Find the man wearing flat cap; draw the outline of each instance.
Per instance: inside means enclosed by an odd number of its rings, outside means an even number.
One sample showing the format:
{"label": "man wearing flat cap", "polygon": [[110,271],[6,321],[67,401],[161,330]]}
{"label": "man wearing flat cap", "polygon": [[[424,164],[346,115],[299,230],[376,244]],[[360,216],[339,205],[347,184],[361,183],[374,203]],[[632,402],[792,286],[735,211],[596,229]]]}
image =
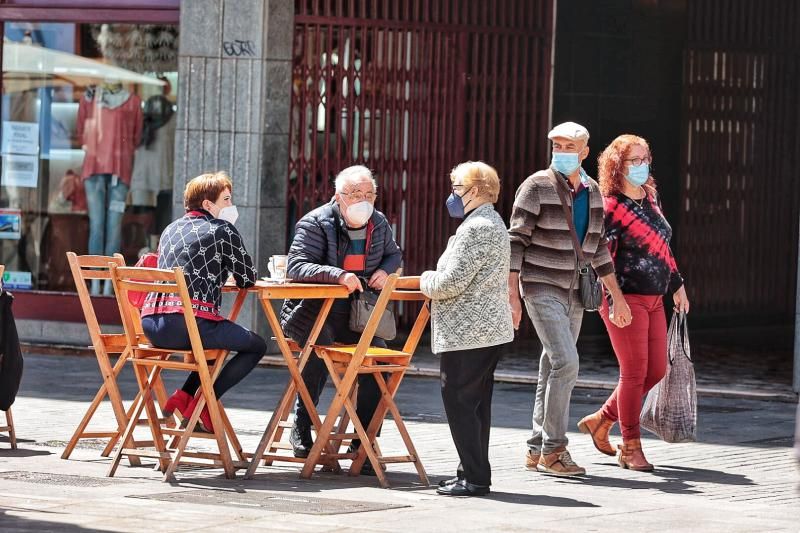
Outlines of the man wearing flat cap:
{"label": "man wearing flat cap", "polygon": [[577,258],[569,222],[562,206],[563,196],[585,260],[590,263],[613,299],[613,322],[621,327],[630,323],[630,310],[617,284],[605,234],[603,219],[603,200],[597,183],[580,166],[589,153],[587,128],[573,122],[566,122],[555,127],[547,134],[552,143],[552,161],[549,169],[536,172],[525,180],[516,192],[510,223],[511,261],[509,280],[509,295],[515,329],[521,324],[523,300],[543,347],[533,414],[533,435],[528,441],[526,468],[554,475],[565,476],[583,475],[586,471],[573,461],[567,449],[568,440],[566,436],[571,394],[578,375],[579,358],[576,346],[584,309],[577,291]]}

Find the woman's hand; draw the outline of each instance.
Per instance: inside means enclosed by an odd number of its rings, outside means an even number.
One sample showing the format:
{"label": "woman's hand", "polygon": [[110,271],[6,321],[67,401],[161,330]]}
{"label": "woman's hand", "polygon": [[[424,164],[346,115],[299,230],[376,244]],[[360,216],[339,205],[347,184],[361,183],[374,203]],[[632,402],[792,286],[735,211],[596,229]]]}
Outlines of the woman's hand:
{"label": "woman's hand", "polygon": [[685,287],[683,285],[673,294],[674,308],[675,312],[681,312],[685,314],[689,314],[690,304],[688,298],[686,294]]}
{"label": "woman's hand", "polygon": [[521,298],[517,295],[510,295],[509,302],[511,307],[513,327],[516,331],[518,329],[521,322],[522,316],[522,311]]}
{"label": "woman's hand", "polygon": [[620,293],[613,301],[613,306],[610,311],[609,318],[617,327],[622,328],[627,327],[632,321],[632,316],[630,308],[622,295]]}

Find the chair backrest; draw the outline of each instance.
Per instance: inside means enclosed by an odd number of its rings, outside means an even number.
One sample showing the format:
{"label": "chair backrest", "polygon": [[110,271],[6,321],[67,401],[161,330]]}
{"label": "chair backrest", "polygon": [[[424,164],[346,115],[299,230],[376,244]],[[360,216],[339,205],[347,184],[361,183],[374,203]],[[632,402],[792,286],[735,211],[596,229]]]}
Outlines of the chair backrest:
{"label": "chair backrest", "polygon": [[190,340],[191,348],[196,361],[201,365],[205,365],[206,360],[183,269],[179,267],[170,270],[140,267],[121,267],[111,263],[110,268],[110,274],[123,320],[123,325],[127,339],[131,346],[136,347],[140,325],[138,319],[138,309],[134,308],[128,296],[129,291],[138,291],[178,296],[185,312],[183,314]]}
{"label": "chair backrest", "polygon": [[399,276],[396,274],[390,274],[387,278],[383,288],[377,300],[363,331],[355,351],[354,364],[360,365],[363,360],[364,355],[369,348],[376,332],[384,312],[390,300]]}
{"label": "chair backrest", "polygon": [[402,350],[403,352],[413,354],[415,351],[430,317],[429,302],[429,298],[420,291],[420,276],[400,276],[391,292],[390,300],[403,302],[408,301],[414,301],[423,302],[419,312]]}
{"label": "chair backrest", "polygon": [[79,299],[85,318],[92,342],[96,346],[102,342],[100,325],[95,312],[87,286],[86,280],[110,280],[109,267],[110,263],[121,267],[125,265],[124,258],[120,253],[113,256],[85,255],[79,256],[73,252],[67,252],[68,263],[74,279]]}

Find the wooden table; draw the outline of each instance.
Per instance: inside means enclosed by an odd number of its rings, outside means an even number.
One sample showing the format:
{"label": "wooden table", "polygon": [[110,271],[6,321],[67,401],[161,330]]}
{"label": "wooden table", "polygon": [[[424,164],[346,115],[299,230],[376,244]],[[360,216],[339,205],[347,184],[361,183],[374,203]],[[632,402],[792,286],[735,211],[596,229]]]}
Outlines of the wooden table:
{"label": "wooden table", "polygon": [[[242,294],[246,292],[253,292],[257,294],[276,342],[286,363],[290,375],[290,379],[259,443],[245,475],[245,479],[251,479],[262,459],[268,465],[275,461],[305,463],[306,459],[274,453],[280,449],[291,449],[290,445],[280,442],[280,437],[284,429],[292,426],[286,421],[293,407],[295,395],[299,394],[306,408],[316,432],[320,431],[321,423],[318,413],[302,378],[301,373],[311,355],[313,346],[336,299],[350,297],[347,288],[343,285],[296,283],[279,284],[259,280],[254,287],[240,291],[231,316],[236,316],[243,301]],[[296,359],[289,341],[283,333],[279,320],[272,306],[272,301],[285,299],[317,299],[322,300],[321,308],[310,334]],[[338,462],[333,460],[332,468],[338,469]],[[228,291],[238,290],[229,286]],[[330,448],[330,454],[336,453]]]}

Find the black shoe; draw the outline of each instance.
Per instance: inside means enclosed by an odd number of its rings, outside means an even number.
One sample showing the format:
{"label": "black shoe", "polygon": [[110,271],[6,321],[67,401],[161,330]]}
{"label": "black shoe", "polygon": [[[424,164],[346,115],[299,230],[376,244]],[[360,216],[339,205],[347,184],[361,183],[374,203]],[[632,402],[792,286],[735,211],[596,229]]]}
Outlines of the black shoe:
{"label": "black shoe", "polygon": [[[376,473],[368,457],[367,457],[360,471],[360,475],[371,476],[376,476]],[[360,445],[360,441],[355,441],[347,448],[347,453],[356,453]]]}
{"label": "black shoe", "polygon": [[307,458],[313,446],[313,442],[310,425],[300,424],[295,422],[290,433],[289,441],[292,446],[294,458]]}
{"label": "black shoe", "polygon": [[476,496],[486,496],[490,491],[490,486],[477,485],[470,483],[462,479],[450,485],[441,486],[436,490],[437,494],[449,496],[469,497]]}

